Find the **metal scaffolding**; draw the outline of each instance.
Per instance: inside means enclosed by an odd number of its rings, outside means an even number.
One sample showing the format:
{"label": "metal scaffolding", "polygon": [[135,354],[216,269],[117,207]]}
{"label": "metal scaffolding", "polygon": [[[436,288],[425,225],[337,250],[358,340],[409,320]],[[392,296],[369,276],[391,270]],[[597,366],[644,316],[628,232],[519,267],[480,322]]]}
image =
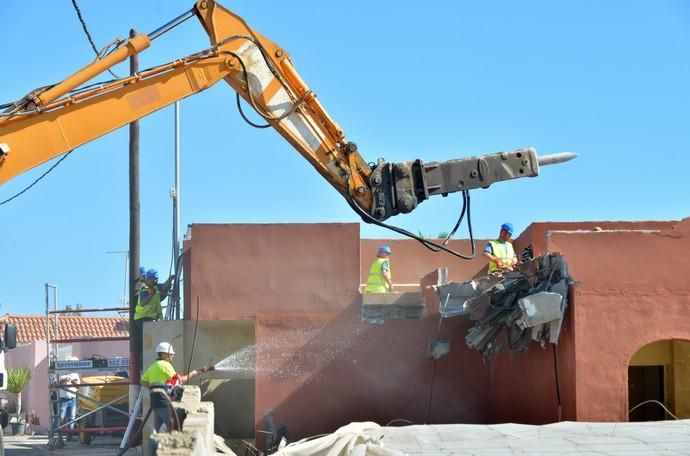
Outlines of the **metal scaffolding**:
{"label": "metal scaffolding", "polygon": [[[119,402],[128,398],[129,392],[105,402],[83,392],[85,388],[98,387],[103,388],[129,386],[129,378],[126,382],[120,381],[84,382],[65,384],[59,384],[60,372],[69,373],[82,371],[127,370],[129,365],[129,358],[112,358],[77,360],[58,360],[58,345],[82,342],[121,341],[129,340],[129,336],[111,337],[82,337],[60,338],[59,314],[74,313],[74,310],[57,310],[57,285],[45,284],[46,295],[45,330],[48,364],[49,416],[50,429],[48,446],[51,450],[62,445],[62,434],[79,434],[81,443],[90,443],[93,435],[98,434],[125,431],[127,426],[89,426],[89,421],[93,421],[95,415],[101,411],[101,418],[106,410],[129,417],[128,406],[124,411],[114,406]],[[76,393],[77,405],[79,401],[90,404],[87,412],[78,414],[75,419],[60,424],[60,397],[59,393],[60,389]],[[103,312],[130,312],[128,307],[78,309],[78,313]],[[53,292],[54,310],[50,309],[49,301],[51,288]],[[51,329],[51,316],[55,318]],[[75,429],[69,428],[76,423]]]}

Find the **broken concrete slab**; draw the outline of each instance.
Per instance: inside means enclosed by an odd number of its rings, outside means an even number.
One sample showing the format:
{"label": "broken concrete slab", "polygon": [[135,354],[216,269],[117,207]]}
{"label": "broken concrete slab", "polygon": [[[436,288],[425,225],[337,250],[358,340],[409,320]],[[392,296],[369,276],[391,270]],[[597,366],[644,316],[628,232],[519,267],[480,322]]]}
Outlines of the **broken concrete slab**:
{"label": "broken concrete slab", "polygon": [[426,313],[426,307],[422,293],[418,292],[393,292],[389,293],[362,293],[361,314],[362,320],[374,323],[382,323],[386,320],[399,319],[420,319],[424,317]]}
{"label": "broken concrete slab", "polygon": [[544,324],[561,318],[563,314],[562,303],[564,298],[561,294],[550,292],[539,292],[519,299],[518,304],[522,314],[521,318],[517,321],[517,325],[523,329]]}
{"label": "broken concrete slab", "polygon": [[543,346],[546,341],[557,343],[564,313],[567,306],[568,287],[573,282],[569,275],[566,262],[560,254],[550,253],[528,261],[520,265],[517,271],[486,275],[468,282],[439,284],[435,287],[439,298],[442,318],[457,316],[466,316],[477,323],[468,332],[465,340],[468,346],[479,351],[487,357],[501,352],[507,348],[524,351],[533,339]]}

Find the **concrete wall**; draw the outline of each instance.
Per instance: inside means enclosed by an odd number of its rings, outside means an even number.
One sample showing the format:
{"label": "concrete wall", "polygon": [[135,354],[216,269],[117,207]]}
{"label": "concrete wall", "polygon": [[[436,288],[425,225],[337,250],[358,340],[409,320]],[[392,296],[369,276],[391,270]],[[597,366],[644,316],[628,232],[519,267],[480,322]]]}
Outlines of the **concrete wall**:
{"label": "concrete wall", "polygon": [[[188,384],[201,386],[202,400],[215,402],[215,433],[228,438],[252,438],[254,434],[254,404],[255,390],[253,349],[255,340],[254,320],[239,320],[237,321],[199,321],[198,327],[194,321],[162,321],[145,323],[143,341],[143,362],[145,368],[155,361],[155,348],[158,343],[166,341],[171,343],[176,354],[173,364],[178,374],[186,374],[190,368],[195,369],[214,364],[230,356],[232,370],[217,370],[194,377]],[[145,393],[144,400],[145,410],[149,405],[149,396]],[[152,419],[147,423],[148,433],[153,423]]]}

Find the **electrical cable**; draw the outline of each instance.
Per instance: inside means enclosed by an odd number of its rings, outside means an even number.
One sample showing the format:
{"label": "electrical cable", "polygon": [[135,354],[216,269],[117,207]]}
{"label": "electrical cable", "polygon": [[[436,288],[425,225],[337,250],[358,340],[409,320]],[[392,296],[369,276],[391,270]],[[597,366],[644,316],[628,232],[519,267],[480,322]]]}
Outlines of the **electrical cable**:
{"label": "electrical cable", "polygon": [[435,377],[436,373],[437,361],[438,360],[434,359],[433,364],[431,378],[431,383],[430,387],[429,394],[427,409],[427,423],[430,423],[431,417],[432,407],[433,389]]}
{"label": "electrical cable", "polygon": [[172,314],[170,319],[177,319],[179,316],[179,311],[177,311],[178,306],[179,308],[180,295],[179,291],[180,291],[181,276],[183,271],[181,267],[181,263],[184,256],[184,252],[177,257],[175,265],[175,272],[173,286],[169,294],[170,299],[168,306],[174,305],[175,307],[177,316]]}
{"label": "electrical cable", "polygon": [[69,155],[74,151],[72,150],[67,152],[55,163],[46,171],[29,185],[19,192],[4,201],[0,202],[0,206],[1,206],[13,200],[21,195],[27,191],[31,188],[51,172]]}
{"label": "electrical cable", "polygon": [[[76,0],[72,0],[72,4],[77,14],[79,20],[82,26],[84,32],[96,56],[99,60],[101,56],[101,52],[99,52],[89,31],[86,24]],[[107,70],[111,75],[117,79],[121,79],[110,69]],[[107,49],[110,45],[103,49]]]}
{"label": "electrical cable", "polygon": [[264,61],[269,69],[276,79],[280,82],[283,87],[289,86],[282,78],[281,74],[275,66],[273,62],[269,57],[267,51],[259,41],[253,37],[245,35],[232,35],[218,41],[211,49],[217,50],[221,46],[229,42],[239,39],[243,39],[252,42],[257,48],[262,55]]}
{"label": "electrical cable", "polygon": [[[474,258],[476,251],[471,222],[470,195],[468,190],[462,190],[463,206],[455,226],[452,231],[441,244],[421,237],[402,228],[387,224],[376,219],[361,208],[352,195],[350,185],[350,173],[347,173],[347,199],[348,203],[362,219],[366,223],[371,223],[398,233],[416,240],[432,251],[444,251],[457,257],[468,260]],[[267,120],[278,122],[292,114],[305,100],[312,92],[307,92],[295,100],[291,92],[270,58],[266,55],[266,51],[259,41],[251,37],[239,35],[234,35],[221,40],[211,48],[193,55],[202,58],[211,51],[217,51],[219,46],[236,39],[244,39],[254,43],[264,59],[267,66],[272,73],[281,83],[285,91],[293,100],[293,104],[289,110],[278,117],[274,117],[262,111],[255,102],[249,82],[249,75],[245,63],[237,53],[230,51],[220,51],[221,54],[228,54],[237,58],[242,68],[243,74],[247,88],[247,93],[250,103],[257,113]],[[471,252],[468,256],[446,246],[462,222],[466,211],[471,247]],[[238,109],[243,119],[250,125],[256,128],[269,128],[270,124],[262,125],[256,124],[247,118],[241,107],[238,92],[236,98]],[[91,38],[76,1],[72,0],[85,32],[98,57],[99,54]],[[39,110],[31,110],[33,111],[14,114],[1,113],[0,116],[33,114]],[[18,194],[0,204],[4,204],[15,198],[32,186],[45,176],[41,176],[36,182]],[[88,87],[105,83],[95,83],[84,88],[76,89],[70,93],[84,90]],[[117,79],[118,76],[111,72]],[[148,71],[158,67],[152,67]],[[120,43],[114,47],[119,47]],[[51,167],[50,172],[55,167]]]}
{"label": "electrical cable", "polygon": [[[427,423],[431,422],[432,403],[433,397],[433,391],[435,382],[436,368],[437,359],[438,358],[434,357],[429,393],[427,411]],[[447,303],[450,297],[450,292],[446,297],[445,301],[442,306],[439,310],[439,322],[437,327],[437,331],[436,342],[440,341],[440,337],[444,313],[447,306]]]}
{"label": "electrical cable", "polygon": [[[460,258],[469,260],[475,257],[476,249],[472,229],[470,210],[470,196],[468,190],[462,190],[463,207],[459,217],[452,231],[441,244],[425,239],[399,227],[386,224],[372,217],[358,205],[352,195],[349,183],[350,177],[349,172],[347,176],[348,184],[348,202],[366,223],[371,223],[417,240],[430,250],[435,251],[444,251]],[[450,239],[454,235],[464,218],[465,210],[467,210],[467,217],[471,246],[471,253],[466,255],[446,247]],[[237,58],[240,63],[247,86],[248,97],[253,108],[263,117],[269,120],[279,121],[291,114],[297,107],[310,93],[306,93],[296,100],[293,100],[293,105],[290,111],[277,118],[272,118],[261,112],[254,102],[250,87],[247,69],[241,57],[236,53],[229,51],[221,51]],[[213,50],[226,43],[238,39],[244,39],[253,43],[261,53],[267,66],[284,88],[288,85],[283,81],[272,60],[267,56],[266,51],[262,44],[252,37],[240,35],[233,35],[220,40],[214,45]],[[250,125],[256,128],[267,128],[271,125],[258,125],[248,119],[242,111],[239,99],[239,94],[235,94],[239,112],[245,121]],[[291,96],[290,90],[285,91]]]}
{"label": "electrical cable", "polygon": [[555,382],[557,397],[558,407],[557,411],[558,419],[559,423],[562,419],[562,406],[561,399],[559,382],[558,369],[556,349],[556,345],[552,343],[554,366]]}
{"label": "electrical cable", "polygon": [[629,411],[629,415],[635,410],[643,405],[647,404],[648,403],[655,403],[663,408],[666,413],[667,413],[676,420],[680,420],[680,419],[668,410],[663,403],[662,403],[657,400],[647,400],[638,404],[631,409]]}
{"label": "electrical cable", "polygon": [[[174,406],[171,399],[165,389],[161,387],[154,387],[150,389],[151,393],[157,393],[166,400],[168,404],[168,408],[171,408],[172,414],[175,418],[176,425],[176,429],[180,431],[182,430],[181,424],[178,413]],[[174,429],[167,429],[167,433],[169,433]]]}
{"label": "electrical cable", "polygon": [[[227,54],[236,58],[239,62],[242,69],[243,76],[245,81],[247,94],[251,105],[258,114],[266,120],[277,122],[279,122],[294,113],[298,106],[304,102],[307,96],[311,95],[311,91],[308,91],[304,94],[295,100],[291,100],[294,101],[289,110],[279,116],[275,117],[266,112],[262,112],[262,111],[257,104],[251,91],[251,86],[249,82],[249,73],[241,56],[235,52],[229,51],[219,51],[220,54]],[[262,128],[260,129],[271,127],[271,124],[260,125],[253,122],[246,117],[241,107],[239,93],[236,91],[236,100],[238,109],[243,119],[250,125],[256,128]],[[277,79],[283,84],[283,88],[289,95],[289,92],[281,79]]]}
{"label": "electrical cable", "polygon": [[[346,200],[353,210],[362,218],[365,223],[371,223],[376,225],[393,231],[416,240],[423,244],[428,249],[434,251],[440,251],[442,250],[459,258],[468,260],[474,258],[476,251],[471,222],[470,197],[468,190],[463,190],[463,210],[460,217],[464,217],[464,209],[466,205],[467,221],[471,245],[471,251],[470,255],[465,255],[450,248],[421,237],[402,228],[387,224],[376,219],[370,215],[363,209],[359,205],[353,197],[350,184],[350,174],[348,173],[346,177],[347,183],[347,196]],[[460,218],[458,224],[462,219]]]}
{"label": "electrical cable", "polygon": [[[348,184],[348,202],[366,223],[372,223],[416,240],[432,251],[445,251],[457,257],[468,260],[474,258],[476,253],[476,248],[473,235],[470,212],[470,196],[468,190],[462,190],[463,205],[460,215],[452,231],[441,244],[425,239],[401,228],[386,224],[374,218],[361,209],[352,195],[349,183],[350,177],[349,172],[347,176]],[[231,51],[221,51],[237,58],[242,68],[244,78],[247,85],[247,93],[251,105],[261,116],[268,120],[280,121],[291,114],[311,93],[307,92],[296,100],[293,99],[293,105],[289,111],[277,118],[273,118],[261,112],[255,102],[251,93],[248,74],[245,63],[239,55]],[[466,210],[471,246],[471,253],[466,255],[451,249],[446,246],[459,227],[465,215]],[[266,51],[262,44],[252,37],[240,35],[233,35],[220,40],[214,45],[213,49],[217,49],[225,43],[238,39],[244,39],[253,43],[262,55],[267,66],[274,76],[283,86],[287,93],[291,95],[290,91],[286,89],[288,85],[283,81],[272,60],[267,56]],[[271,124],[261,125],[257,124],[248,119],[241,108],[239,94],[236,92],[236,103],[241,116],[248,124],[256,128],[269,128]]]}
{"label": "electrical cable", "polygon": [[[464,217],[466,208],[467,208],[469,201],[469,191],[464,189],[463,194],[463,206],[459,217],[455,225],[449,234],[445,238],[442,245],[447,245],[449,241],[454,235],[458,229]],[[468,217],[469,219],[469,214]]]}
{"label": "electrical cable", "polygon": [[190,354],[187,372],[187,378],[189,381],[189,374],[191,370],[191,366],[194,353],[196,340],[197,336],[197,332],[199,319],[198,320],[199,314],[199,298],[197,295],[197,302],[195,322],[195,326],[192,344]]}
{"label": "electrical cable", "polygon": [[246,123],[255,128],[262,129],[266,128],[271,127],[271,124],[269,123],[263,125],[257,124],[250,120],[245,114],[241,106],[239,93],[236,92],[236,102],[237,108],[241,116]]}
{"label": "electrical cable", "polygon": [[[168,277],[172,277],[173,268],[176,263],[177,254],[176,249],[176,242],[174,225],[175,223],[175,211],[174,213],[175,201],[173,196],[172,226],[173,225],[172,233],[171,256]],[[171,320],[175,319],[174,310],[174,299],[173,295],[172,290],[168,290],[168,306],[166,310],[165,320]]]}
{"label": "electrical cable", "polygon": [[400,422],[408,425],[412,425],[414,423],[411,421],[406,419],[398,418],[390,421],[385,425],[387,427],[391,425],[392,424]]}

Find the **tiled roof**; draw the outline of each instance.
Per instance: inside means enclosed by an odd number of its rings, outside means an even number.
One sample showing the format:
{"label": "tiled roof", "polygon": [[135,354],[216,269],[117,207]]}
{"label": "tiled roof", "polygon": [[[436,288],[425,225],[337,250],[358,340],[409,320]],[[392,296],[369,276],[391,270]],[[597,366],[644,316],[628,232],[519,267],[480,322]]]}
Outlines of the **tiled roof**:
{"label": "tiled roof", "polygon": [[[63,339],[91,337],[97,338],[104,337],[129,337],[128,324],[128,318],[118,317],[95,317],[73,316],[58,316],[58,339]],[[14,323],[17,327],[17,343],[25,343],[40,340],[45,340],[45,326],[46,320],[45,316],[16,316],[8,314],[0,318],[1,323]],[[54,332],[55,316],[51,316],[49,320],[51,335],[51,339],[54,338]]]}

